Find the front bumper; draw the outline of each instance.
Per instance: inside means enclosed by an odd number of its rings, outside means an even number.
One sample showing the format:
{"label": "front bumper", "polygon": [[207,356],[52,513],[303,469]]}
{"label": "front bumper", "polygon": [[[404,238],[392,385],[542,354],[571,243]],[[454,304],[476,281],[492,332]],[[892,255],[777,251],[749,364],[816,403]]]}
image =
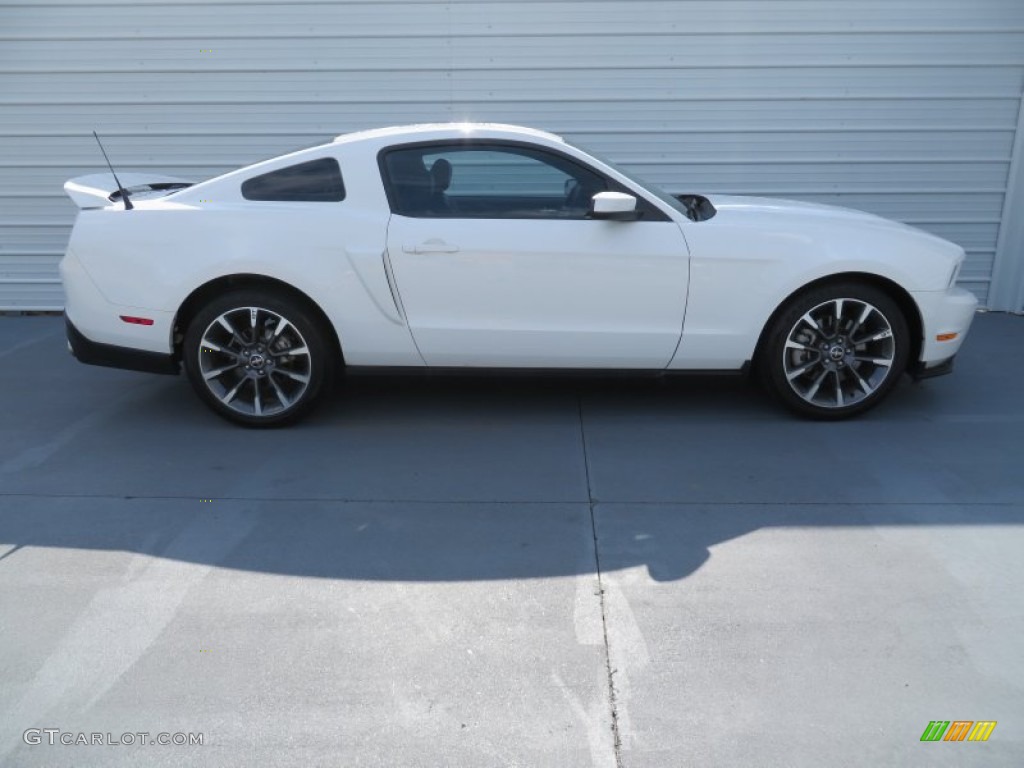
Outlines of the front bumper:
{"label": "front bumper", "polygon": [[919,362],[912,366],[908,371],[909,375],[916,381],[942,376],[952,373],[954,366],[955,356],[928,367]]}
{"label": "front bumper", "polygon": [[172,355],[135,349],[96,342],[89,339],[81,333],[65,315],[66,328],[69,347],[72,354],[82,363],[151,373],[170,374],[174,375],[180,373],[180,365]]}
{"label": "front bumper", "polygon": [[977,298],[965,289],[954,287],[944,291],[916,292],[912,294],[921,314],[923,335],[920,354],[915,362],[910,366],[910,373],[916,378],[927,378],[948,373],[952,370],[952,360],[959,351],[975,315],[978,304]]}

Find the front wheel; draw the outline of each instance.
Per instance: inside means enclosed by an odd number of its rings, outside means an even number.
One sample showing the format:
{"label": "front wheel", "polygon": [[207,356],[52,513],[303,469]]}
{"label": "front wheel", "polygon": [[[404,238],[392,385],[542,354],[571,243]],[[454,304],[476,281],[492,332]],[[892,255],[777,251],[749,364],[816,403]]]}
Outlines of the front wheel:
{"label": "front wheel", "polygon": [[185,333],[182,352],[183,363],[190,382],[201,399],[220,415],[235,423],[251,427],[279,426],[293,422],[312,409],[330,376],[332,362],[324,332],[302,303],[261,290],[238,290],[215,300],[198,312]]}
{"label": "front wheel", "polygon": [[762,372],[773,392],[791,409],[803,415],[823,419],[839,419],[865,411],[881,401],[895,385],[906,368],[910,346],[908,324],[900,308],[890,296],[873,286],[856,283],[842,283],[816,288],[796,296],[769,327],[760,363]]}

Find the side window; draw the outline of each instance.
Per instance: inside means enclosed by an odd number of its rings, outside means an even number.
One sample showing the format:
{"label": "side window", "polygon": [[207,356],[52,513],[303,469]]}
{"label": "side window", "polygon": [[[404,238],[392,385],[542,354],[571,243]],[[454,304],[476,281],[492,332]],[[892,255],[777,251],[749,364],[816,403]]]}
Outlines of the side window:
{"label": "side window", "polygon": [[555,219],[586,219],[592,195],[609,187],[603,177],[566,157],[525,147],[488,145],[444,145],[415,147],[393,150],[384,155],[383,167],[394,213],[412,217]]}
{"label": "side window", "polygon": [[339,165],[335,158],[320,158],[273,171],[251,178],[242,183],[241,190],[243,197],[248,200],[261,201],[325,202],[338,202],[345,199],[345,191]]}

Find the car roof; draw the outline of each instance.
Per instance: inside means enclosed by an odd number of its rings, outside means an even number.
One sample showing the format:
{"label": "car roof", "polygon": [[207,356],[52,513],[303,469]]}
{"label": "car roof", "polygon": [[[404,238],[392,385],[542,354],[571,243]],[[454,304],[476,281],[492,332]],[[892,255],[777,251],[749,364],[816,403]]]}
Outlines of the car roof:
{"label": "car roof", "polygon": [[473,122],[451,122],[449,123],[430,123],[396,126],[360,131],[339,135],[333,139],[333,143],[352,143],[366,140],[407,138],[414,139],[457,138],[473,136],[487,138],[533,138],[564,143],[564,139],[556,134],[521,126],[497,123]]}
{"label": "car roof", "polygon": [[389,127],[354,132],[337,136],[331,142],[301,149],[282,155],[267,159],[194,184],[185,189],[168,194],[165,199],[172,202],[185,201],[199,194],[207,194],[207,190],[217,184],[233,183],[239,178],[276,169],[312,156],[333,145],[353,145],[366,142],[371,150],[407,140],[411,142],[467,138],[471,137],[512,140],[532,139],[544,143],[565,145],[565,140],[560,136],[547,132],[522,126],[494,123],[472,122],[451,122],[447,123],[431,123]]}

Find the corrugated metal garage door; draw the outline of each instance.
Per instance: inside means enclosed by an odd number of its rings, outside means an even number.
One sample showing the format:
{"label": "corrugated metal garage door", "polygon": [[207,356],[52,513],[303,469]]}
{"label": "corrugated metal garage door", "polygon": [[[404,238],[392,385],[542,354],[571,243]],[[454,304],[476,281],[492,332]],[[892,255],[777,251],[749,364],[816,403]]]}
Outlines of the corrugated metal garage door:
{"label": "corrugated metal garage door", "polygon": [[1011,179],[1018,179],[1017,208],[1024,208],[1023,161],[1011,173],[1011,155],[1019,138],[1024,68],[1024,3],[1020,0],[708,0],[672,2],[295,2],[0,2],[0,308],[58,308],[62,300],[55,272],[75,211],[60,189],[67,177],[103,169],[89,131],[99,130],[117,167],[202,178],[354,129],[406,122],[459,119],[517,122],[559,132],[676,191],[713,191],[784,196],[853,206],[919,225],[965,246],[970,256],[961,281],[983,298],[1019,307],[1024,274],[1021,230],[1004,230],[997,270],[1003,285],[990,285]]}

